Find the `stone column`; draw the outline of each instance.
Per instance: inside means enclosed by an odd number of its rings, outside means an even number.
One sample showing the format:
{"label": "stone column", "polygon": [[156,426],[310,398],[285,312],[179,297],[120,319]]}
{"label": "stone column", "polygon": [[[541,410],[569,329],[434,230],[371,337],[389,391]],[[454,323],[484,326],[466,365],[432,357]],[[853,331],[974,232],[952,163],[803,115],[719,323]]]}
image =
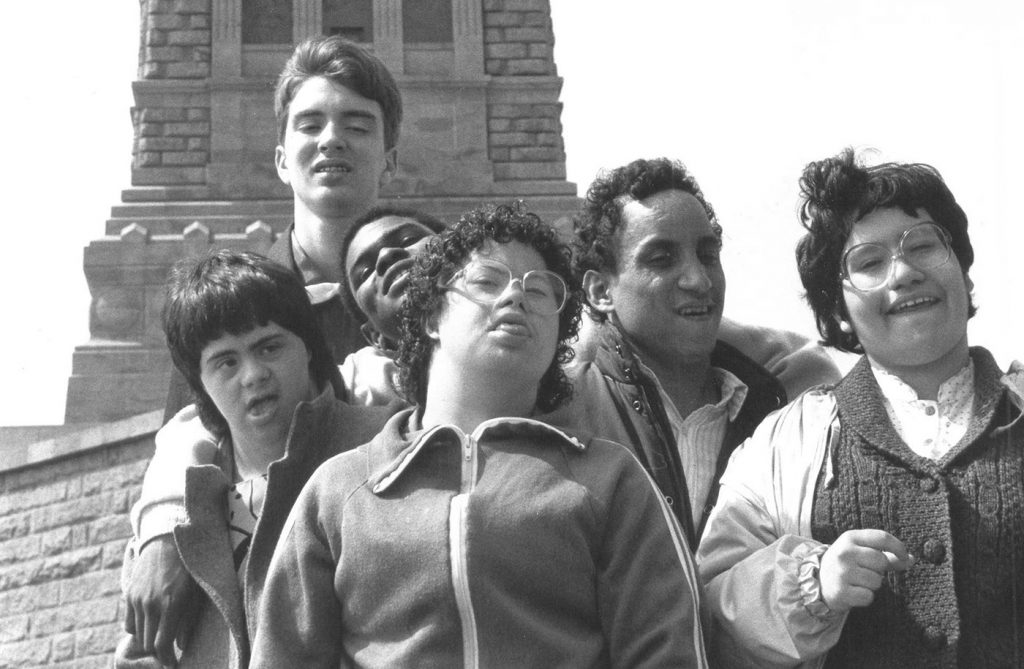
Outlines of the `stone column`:
{"label": "stone column", "polygon": [[373,51],[376,56],[381,59],[393,75],[397,76],[404,73],[404,50],[402,12],[402,0],[373,0]]}
{"label": "stone column", "polygon": [[212,0],[212,59],[211,76],[215,79],[225,79],[241,77],[241,0]]}
{"label": "stone column", "polygon": [[320,35],[322,31],[322,0],[293,0],[293,43],[298,43],[309,37]]}
{"label": "stone column", "polygon": [[452,14],[453,28],[454,58],[454,79],[480,79],[483,75],[484,64],[483,25],[481,9],[481,2],[477,0],[453,0]]}

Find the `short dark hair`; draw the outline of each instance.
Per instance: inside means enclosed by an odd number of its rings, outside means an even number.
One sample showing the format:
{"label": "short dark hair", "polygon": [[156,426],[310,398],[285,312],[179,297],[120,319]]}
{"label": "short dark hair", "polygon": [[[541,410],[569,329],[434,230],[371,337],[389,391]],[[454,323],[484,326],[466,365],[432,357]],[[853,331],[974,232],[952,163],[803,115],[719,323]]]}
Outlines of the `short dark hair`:
{"label": "short dark hair", "polygon": [[403,110],[400,92],[393,76],[381,60],[360,46],[337,35],[311,37],[298,44],[279,76],[275,90],[275,112],[278,124],[278,142],[283,142],[286,128],[289,106],[297,88],[308,79],[320,76],[342,85],[379,104],[382,112],[384,144],[386,149],[391,149],[398,143]]}
{"label": "short dark hair", "polygon": [[[587,270],[614,273],[618,271],[618,262],[616,237],[621,225],[623,205],[630,200],[641,200],[666,190],[680,190],[694,196],[703,207],[716,236],[721,240],[722,230],[711,204],[707,202],[697,182],[682,162],[663,158],[639,159],[621,167],[599,173],[589,188],[585,199],[573,220],[574,233],[573,246],[574,255],[573,268],[579,282]],[[604,320],[606,315],[591,309],[587,311],[597,320]]]}
{"label": "short dark hair", "polygon": [[561,367],[574,357],[570,344],[578,332],[582,297],[578,282],[571,271],[571,257],[569,248],[559,240],[557,232],[518,201],[508,205],[488,206],[465,213],[456,224],[431,240],[419,256],[411,273],[402,314],[402,333],[397,362],[399,366],[401,383],[407,399],[421,406],[425,403],[430,364],[434,345],[426,330],[426,323],[443,308],[446,282],[467,264],[472,252],[482,248],[489,239],[499,243],[518,241],[536,250],[544,260],[547,268],[564,279],[568,289],[567,303],[559,316],[558,343],[555,356],[541,379],[538,390],[537,407],[542,412],[552,411],[572,397],[572,386]]}
{"label": "short dark hair", "polygon": [[[855,224],[873,211],[883,208],[898,208],[910,216],[916,216],[919,208],[925,210],[937,224],[949,233],[953,250],[965,275],[973,263],[974,253],[967,229],[967,217],[937,170],[928,164],[890,162],[869,167],[864,165],[853,148],[845,148],[839,155],[807,164],[800,179],[801,200],[800,219],[806,231],[796,248],[798,270],[823,343],[843,351],[859,353],[864,352],[855,333],[842,332],[837,319],[849,319],[843,298],[841,264],[845,246]],[[969,318],[977,312],[969,295]]]}
{"label": "short dark hair", "polygon": [[273,322],[298,336],[311,354],[310,375],[319,390],[325,388],[334,375],[334,361],[327,347],[303,284],[294,272],[256,253],[221,250],[197,260],[182,260],[173,267],[166,288],[166,298],[163,310],[163,329],[173,362],[189,383],[202,421],[209,430],[221,438],[230,432],[227,423],[203,387],[200,366],[202,352],[209,343],[228,333],[237,335]]}
{"label": "short dark hair", "polygon": [[360,229],[370,223],[391,216],[411,219],[423,225],[435,234],[439,233],[447,227],[442,220],[430,214],[412,209],[384,205],[374,207],[356,220],[345,233],[342,241],[340,257],[343,270],[339,288],[342,299],[348,313],[361,323],[366,321],[366,317],[360,309],[354,298],[345,267],[348,254],[352,241]]}

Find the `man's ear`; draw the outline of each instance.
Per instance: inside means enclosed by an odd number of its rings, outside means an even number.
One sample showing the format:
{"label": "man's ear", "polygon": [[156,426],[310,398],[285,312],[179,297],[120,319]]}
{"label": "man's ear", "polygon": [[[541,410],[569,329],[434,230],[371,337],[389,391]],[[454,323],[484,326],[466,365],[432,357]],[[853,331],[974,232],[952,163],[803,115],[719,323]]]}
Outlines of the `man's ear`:
{"label": "man's ear", "polygon": [[383,336],[373,325],[366,321],[360,325],[360,332],[367,344],[379,351],[383,351],[388,350]]}
{"label": "man's ear", "polygon": [[385,155],[385,166],[380,176],[378,186],[382,188],[392,180],[397,171],[397,146],[387,151]]}
{"label": "man's ear", "polygon": [[274,160],[277,173],[282,182],[290,186],[290,175],[283,146],[277,145],[275,149],[275,158]]}
{"label": "man's ear", "polygon": [[974,284],[968,273],[964,271],[964,276],[965,286],[969,296],[974,290]]}
{"label": "man's ear", "polygon": [[594,270],[586,270],[583,279],[583,290],[590,308],[607,315],[614,313],[615,309],[612,291],[613,287],[613,280],[601,272]]}
{"label": "man's ear", "polygon": [[439,329],[438,325],[439,315],[436,313],[426,317],[424,324],[424,330],[428,337],[435,342],[439,342]]}

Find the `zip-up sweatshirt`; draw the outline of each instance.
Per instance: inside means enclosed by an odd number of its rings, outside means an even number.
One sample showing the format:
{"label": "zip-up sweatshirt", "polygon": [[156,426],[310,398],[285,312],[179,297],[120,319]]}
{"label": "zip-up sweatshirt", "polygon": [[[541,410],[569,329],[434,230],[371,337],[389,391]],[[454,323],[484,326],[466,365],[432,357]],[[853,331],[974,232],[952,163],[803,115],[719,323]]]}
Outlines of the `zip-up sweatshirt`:
{"label": "zip-up sweatshirt", "polygon": [[705,667],[695,569],[684,536],[657,488],[629,450],[612,442],[595,439],[585,443],[533,419],[499,418],[484,422],[469,435],[448,424],[421,431],[414,408],[395,415],[371,443],[325,462],[310,479],[291,512],[271,564],[261,604],[261,623],[254,642],[252,667]]}

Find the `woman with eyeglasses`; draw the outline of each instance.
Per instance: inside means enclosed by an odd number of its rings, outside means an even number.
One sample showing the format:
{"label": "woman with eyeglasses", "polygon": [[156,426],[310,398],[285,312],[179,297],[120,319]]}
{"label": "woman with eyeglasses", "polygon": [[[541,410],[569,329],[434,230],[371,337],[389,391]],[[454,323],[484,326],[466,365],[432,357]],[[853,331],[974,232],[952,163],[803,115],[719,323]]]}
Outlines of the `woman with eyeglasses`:
{"label": "woman with eyeglasses", "polygon": [[801,217],[807,232],[797,246],[798,268],[824,342],[864,356],[837,386],[809,391],[765,421],[731,460],[697,557],[715,623],[714,648],[723,666],[929,667],[1024,667],[1024,367],[1015,362],[1004,374],[985,348],[968,346],[967,321],[974,313],[968,272],[974,259],[965,215],[937,171],[928,165],[887,163],[867,168],[849,148],[840,155],[807,165],[801,181]]}
{"label": "woman with eyeglasses", "polygon": [[520,205],[475,210],[426,245],[409,276],[398,359],[403,389],[415,406],[396,415],[372,442],[326,463],[313,476],[295,504],[268,575],[253,652],[253,667],[705,667],[696,571],[681,531],[664,499],[628,448],[601,439],[582,440],[539,419],[568,399],[573,391],[562,370],[580,321],[580,291],[571,276],[569,254],[552,229]]}

